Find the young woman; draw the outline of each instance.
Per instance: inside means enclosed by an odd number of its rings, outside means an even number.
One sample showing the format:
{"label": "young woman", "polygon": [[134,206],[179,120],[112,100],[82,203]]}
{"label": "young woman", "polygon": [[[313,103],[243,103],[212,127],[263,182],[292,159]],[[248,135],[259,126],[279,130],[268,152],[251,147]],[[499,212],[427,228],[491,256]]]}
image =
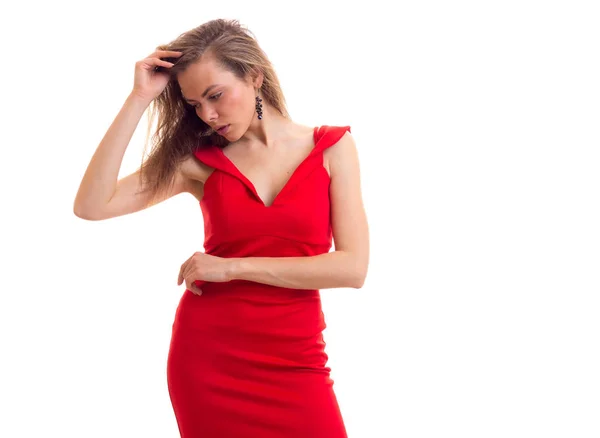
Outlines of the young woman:
{"label": "young woman", "polygon": [[[196,252],[181,265],[177,283],[186,285],[175,315],[167,366],[168,390],[182,438],[240,437],[275,438],[341,438],[347,435],[330,376],[322,331],[326,327],[319,294],[319,288],[361,288],[366,278],[369,256],[368,226],[361,195],[358,155],[349,126],[308,127],[293,122],[286,111],[284,96],[273,67],[251,32],[234,20],[217,19],[186,32],[136,64],[133,90],[96,150],[82,181],[74,203],[74,214],[86,220],[102,220],[139,211],[185,191],[197,197],[203,215],[205,235],[204,251]],[[159,115],[153,151],[138,171],[117,181],[123,155],[140,119],[152,102],[154,113]]]}

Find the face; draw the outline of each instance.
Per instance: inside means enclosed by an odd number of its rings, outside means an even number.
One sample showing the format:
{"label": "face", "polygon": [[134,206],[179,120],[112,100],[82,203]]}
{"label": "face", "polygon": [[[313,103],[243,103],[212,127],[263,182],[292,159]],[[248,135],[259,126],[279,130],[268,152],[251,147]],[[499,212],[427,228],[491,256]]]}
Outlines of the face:
{"label": "face", "polygon": [[212,58],[205,56],[199,62],[192,64],[184,71],[178,74],[177,79],[184,97],[188,103],[194,107],[199,118],[214,129],[223,125],[229,125],[226,132],[218,134],[226,138],[231,142],[238,140],[246,131],[252,122],[255,110],[255,100],[257,84],[248,79],[244,81],[239,79],[232,73],[221,68]]}

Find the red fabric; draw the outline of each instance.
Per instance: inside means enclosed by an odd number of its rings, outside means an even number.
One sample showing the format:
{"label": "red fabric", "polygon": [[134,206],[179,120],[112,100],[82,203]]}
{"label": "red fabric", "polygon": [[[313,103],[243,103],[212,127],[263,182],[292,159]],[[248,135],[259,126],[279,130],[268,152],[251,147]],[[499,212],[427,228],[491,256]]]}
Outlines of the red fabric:
{"label": "red fabric", "polygon": [[[181,436],[187,438],[345,438],[347,434],[334,391],[322,331],[326,328],[319,291],[282,288],[249,281],[236,280],[225,283],[198,282],[204,291],[201,297],[186,289],[176,310],[167,365],[168,389]],[[329,176],[323,165],[323,150],[337,142],[350,127],[322,126],[314,129],[314,149],[296,169],[271,206],[265,206],[252,184],[216,146],[203,147],[194,152],[197,158],[215,169],[206,182],[200,205],[204,220],[206,253],[222,257],[276,257],[309,256],[328,252],[332,246],[332,234],[330,217]]]}

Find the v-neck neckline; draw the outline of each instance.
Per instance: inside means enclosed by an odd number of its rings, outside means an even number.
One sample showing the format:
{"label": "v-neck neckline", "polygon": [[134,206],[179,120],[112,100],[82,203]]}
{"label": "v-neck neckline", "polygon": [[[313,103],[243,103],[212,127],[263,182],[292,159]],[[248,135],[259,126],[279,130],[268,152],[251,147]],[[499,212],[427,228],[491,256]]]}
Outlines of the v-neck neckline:
{"label": "v-neck neckline", "polygon": [[254,195],[264,208],[272,208],[289,185],[290,186],[293,180],[301,168],[317,150],[318,142],[317,135],[318,127],[313,127],[313,139],[314,145],[309,153],[298,165],[294,170],[289,178],[281,189],[276,195],[270,205],[267,206],[258,193],[255,186],[238,168],[229,157],[227,157],[221,148],[217,146],[213,146],[218,150],[219,154],[225,161],[230,168],[231,171],[239,177],[246,185],[252,191]]}

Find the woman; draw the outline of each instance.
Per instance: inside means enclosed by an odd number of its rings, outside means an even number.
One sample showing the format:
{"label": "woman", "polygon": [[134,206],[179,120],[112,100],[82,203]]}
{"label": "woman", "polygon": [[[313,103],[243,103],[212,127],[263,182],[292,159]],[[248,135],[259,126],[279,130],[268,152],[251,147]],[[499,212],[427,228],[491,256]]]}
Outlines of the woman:
{"label": "woman", "polygon": [[[235,20],[212,20],[178,37],[136,64],[134,88],[94,154],[83,179],[73,207],[76,215],[87,220],[101,220],[136,212],[183,192],[194,194],[202,211],[205,231],[204,252],[196,252],[182,264],[177,283],[187,286],[176,311],[167,365],[168,390],[182,438],[236,437],[279,438],[339,438],[348,436],[333,389],[322,332],[325,327],[319,292],[321,288],[362,287],[367,273],[369,253],[368,227],[361,194],[357,151],[349,127],[308,127],[294,123],[286,111],[284,97],[274,69],[252,34]],[[153,151],[138,171],[117,181],[122,157],[144,111],[152,102],[159,117]],[[336,251],[329,252],[334,238]]]}

